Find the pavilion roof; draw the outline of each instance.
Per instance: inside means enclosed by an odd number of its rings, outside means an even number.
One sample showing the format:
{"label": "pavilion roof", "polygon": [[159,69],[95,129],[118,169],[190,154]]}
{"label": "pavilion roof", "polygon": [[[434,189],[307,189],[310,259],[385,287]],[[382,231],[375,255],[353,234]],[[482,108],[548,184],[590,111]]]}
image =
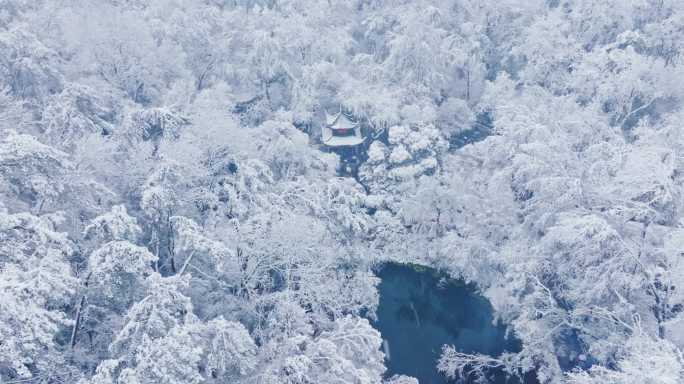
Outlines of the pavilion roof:
{"label": "pavilion roof", "polygon": [[351,129],[355,128],[358,124],[357,122],[353,121],[351,117],[341,111],[335,114],[329,115],[326,111],[326,125],[331,129]]}

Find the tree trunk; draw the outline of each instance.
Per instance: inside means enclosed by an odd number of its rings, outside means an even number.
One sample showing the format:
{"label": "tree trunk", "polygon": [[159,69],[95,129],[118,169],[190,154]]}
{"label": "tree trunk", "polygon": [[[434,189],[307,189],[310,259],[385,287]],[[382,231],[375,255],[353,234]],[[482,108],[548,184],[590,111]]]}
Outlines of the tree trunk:
{"label": "tree trunk", "polygon": [[[76,343],[77,337],[82,315],[82,311],[85,304],[86,294],[84,293],[81,297],[77,308],[75,322],[72,331],[70,341],[70,346],[72,350]],[[92,273],[89,273],[86,278],[84,286],[87,290],[89,280]]]}

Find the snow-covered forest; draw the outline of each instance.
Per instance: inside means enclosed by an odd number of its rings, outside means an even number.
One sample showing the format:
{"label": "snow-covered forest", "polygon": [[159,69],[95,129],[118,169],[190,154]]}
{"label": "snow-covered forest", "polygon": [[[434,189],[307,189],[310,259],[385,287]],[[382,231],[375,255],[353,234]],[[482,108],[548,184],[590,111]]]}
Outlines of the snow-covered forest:
{"label": "snow-covered forest", "polygon": [[[381,335],[372,325],[379,299],[376,267],[387,261],[429,266],[476,285],[502,323],[521,341],[522,350],[497,356],[464,353],[447,344],[435,366],[454,382],[466,376],[487,382],[485,370],[497,366],[513,378],[533,374],[541,384],[679,384],[684,379],[684,1],[673,0],[0,0],[0,383],[163,384],[225,383],[266,384],[416,383],[412,377],[387,375]],[[364,142],[351,150],[326,147],[320,137],[329,115],[341,111],[360,127]]]}

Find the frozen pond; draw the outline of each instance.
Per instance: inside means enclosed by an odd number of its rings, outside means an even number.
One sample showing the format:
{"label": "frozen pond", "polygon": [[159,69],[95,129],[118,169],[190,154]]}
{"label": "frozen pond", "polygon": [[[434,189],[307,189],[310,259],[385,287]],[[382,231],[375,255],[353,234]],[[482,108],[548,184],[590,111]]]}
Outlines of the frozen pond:
{"label": "frozen pond", "polygon": [[[449,279],[446,275],[431,269],[418,266],[388,263],[377,272],[381,280],[379,287],[380,299],[375,326],[381,333],[384,340],[385,352],[390,356],[386,362],[388,369],[387,376],[402,374],[415,377],[423,384],[440,384],[449,382],[435,368],[436,362],[440,355],[443,344],[455,345],[462,352],[477,352],[495,356],[505,351],[519,351],[519,342],[511,338],[506,338],[506,326],[492,324],[492,310],[487,300],[478,294],[475,286],[466,284],[460,280]],[[491,383],[505,383],[504,378],[493,379]],[[514,384],[516,379],[507,381]]]}

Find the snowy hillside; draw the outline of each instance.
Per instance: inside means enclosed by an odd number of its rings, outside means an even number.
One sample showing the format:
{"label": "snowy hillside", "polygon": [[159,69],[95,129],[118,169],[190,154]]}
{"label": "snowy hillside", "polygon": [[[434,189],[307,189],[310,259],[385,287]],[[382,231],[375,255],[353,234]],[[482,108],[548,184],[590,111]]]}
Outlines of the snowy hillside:
{"label": "snowy hillside", "polygon": [[489,383],[494,368],[515,380],[548,384],[684,384],[684,1],[673,0],[0,0],[0,383],[152,384],[225,383],[262,384],[415,384],[413,377],[388,375],[383,336],[372,324],[380,301],[378,267],[389,262],[429,267],[476,287],[495,316],[520,343],[520,348],[497,356],[465,352],[448,343],[434,364],[446,381]]}

